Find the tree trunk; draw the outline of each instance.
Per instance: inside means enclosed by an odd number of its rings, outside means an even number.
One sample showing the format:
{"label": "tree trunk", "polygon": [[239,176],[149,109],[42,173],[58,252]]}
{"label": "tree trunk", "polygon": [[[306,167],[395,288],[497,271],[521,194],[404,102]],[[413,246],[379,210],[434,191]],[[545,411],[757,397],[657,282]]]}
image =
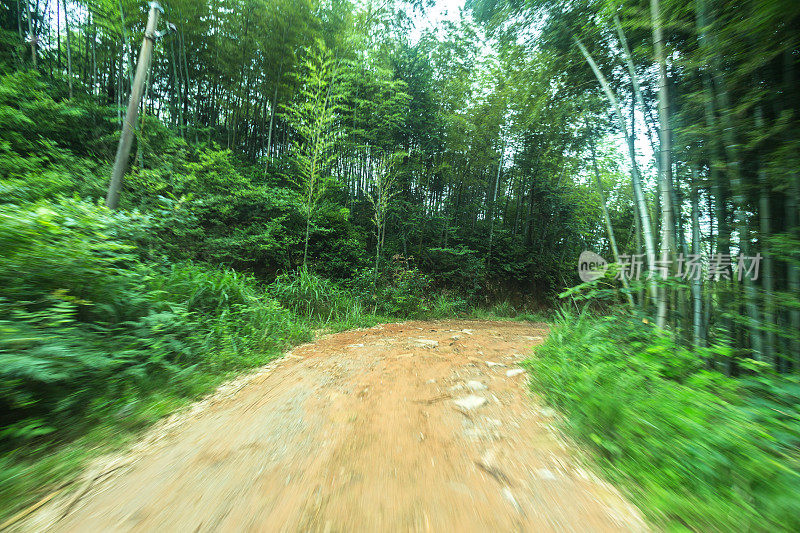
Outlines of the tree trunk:
{"label": "tree trunk", "polygon": [[33,19],[35,14],[34,10],[31,5],[30,0],[26,0],[28,8],[28,28],[30,41],[30,45],[32,57],[32,63],[34,70],[38,69],[37,60],[37,39],[34,28]]}
{"label": "tree trunk", "polygon": [[[651,16],[652,20],[655,57],[659,72],[659,79],[658,102],[660,127],[659,188],[661,200],[661,255],[662,261],[669,261],[674,248],[673,236],[672,201],[671,136],[667,82],[666,65],[664,53],[664,41],[659,0],[650,0]],[[666,286],[662,284],[659,293],[656,322],[659,327],[664,328],[667,324],[668,302],[668,293]]]}
{"label": "tree trunk", "polygon": [[307,268],[307,261],[308,247],[310,232],[310,222],[311,218],[309,213],[307,220],[305,231],[304,245],[303,262],[303,269],[306,270]]}
{"label": "tree trunk", "polygon": [[73,99],[73,80],[71,54],[71,33],[69,23],[69,13],[67,7],[67,0],[63,0],[65,25],[66,41],[67,69],[68,89],[69,99]]}
{"label": "tree trunk", "polygon": [[98,84],[98,73],[97,69],[96,48],[96,43],[97,31],[95,25],[92,23],[95,21],[91,20],[92,28],[91,56],[92,62],[92,87],[90,92],[94,94],[97,90],[99,95]]}
{"label": "tree trunk", "polygon": [[[645,104],[638,81],[632,56],[629,47],[628,42],[623,30],[619,17],[615,14],[613,18],[620,41],[631,80],[633,91],[634,99],[641,109],[643,116],[649,142],[654,153],[658,152],[654,142],[651,123],[647,119],[648,113],[648,109]],[[635,136],[635,127],[632,125],[632,135]],[[632,122],[636,122],[633,113],[631,117]]]}
{"label": "tree trunk", "polygon": [[[764,322],[765,330],[763,338],[762,352],[764,360],[776,366],[775,353],[775,333],[772,329],[776,323],[774,297],[773,263],[769,243],[771,227],[770,192],[765,167],[765,159],[763,155],[758,162],[758,179],[760,188],[759,207],[759,240],[760,252],[763,257],[763,265],[761,274],[764,302]],[[761,106],[755,110],[756,115],[755,120],[757,129],[763,131],[764,126]]]}
{"label": "tree trunk", "polygon": [[17,17],[18,33],[21,44],[25,41],[22,29],[22,8],[21,1],[17,0]]}
{"label": "tree trunk", "polygon": [[[277,102],[278,91],[280,83],[280,72],[277,80],[275,85],[271,107],[270,112],[270,118],[268,132],[268,136],[266,154],[268,162],[271,160],[272,140],[273,131],[275,114]],[[282,66],[281,69],[282,72]]]}
{"label": "tree trunk", "polygon": [[497,172],[495,176],[494,190],[490,210],[490,223],[488,247],[486,266],[487,276],[490,267],[493,239],[493,235],[495,212],[494,214],[498,190],[503,161],[505,146],[504,142],[501,147],[501,152],[498,164]]}
{"label": "tree trunk", "polygon": [[154,3],[151,7],[145,32],[145,36],[143,40],[134,83],[125,118],[122,126],[122,130],[111,178],[106,197],[106,206],[113,210],[118,207],[123,178],[127,168],[134,131],[146,76],[149,69],[153,45],[152,35],[156,28],[159,16],[159,10]]}
{"label": "tree trunk", "polygon": [[[705,346],[705,337],[703,324],[702,293],[700,274],[694,279],[690,280],[693,304],[692,322],[693,340],[695,346]],[[692,166],[692,180],[691,209],[692,231],[692,255],[699,257],[701,253],[700,248],[700,244],[699,203],[697,185],[698,178],[696,170]]]}
{"label": "tree trunk", "polygon": [[62,63],[61,50],[61,43],[60,20],[60,10],[61,4],[60,0],[56,0],[56,19],[57,41],[57,63],[58,67],[59,75],[61,74]]}

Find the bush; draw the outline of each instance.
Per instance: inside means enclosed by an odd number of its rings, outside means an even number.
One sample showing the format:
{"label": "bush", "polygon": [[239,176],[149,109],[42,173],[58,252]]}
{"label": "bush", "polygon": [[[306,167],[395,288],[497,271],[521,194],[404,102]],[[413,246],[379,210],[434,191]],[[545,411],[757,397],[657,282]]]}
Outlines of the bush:
{"label": "bush", "polygon": [[399,256],[395,256],[387,271],[377,278],[373,269],[361,269],[348,284],[350,291],[354,294],[359,294],[366,308],[370,309],[372,313],[400,318],[408,318],[424,316],[430,311],[432,279],[410,265],[407,260]]}
{"label": "bush", "polygon": [[563,315],[546,342],[527,363],[536,384],[548,402],[566,412],[568,431],[596,451],[609,476],[622,483],[654,518],[672,527],[685,526],[699,530],[798,530],[800,526],[800,412],[796,401],[800,392],[797,380],[760,373],[739,381],[702,368],[703,353],[694,353],[673,343],[670,338],[638,320],[624,317],[595,318]]}
{"label": "bush", "polygon": [[467,300],[474,300],[482,289],[482,282],[485,276],[485,260],[475,251],[462,247],[457,249],[451,248],[433,248],[429,249],[426,263],[426,267],[434,277],[438,286],[447,288],[465,296]]}
{"label": "bush", "polygon": [[150,285],[153,296],[159,300],[162,309],[172,308],[177,304],[186,310],[190,319],[201,334],[198,340],[200,350],[206,355],[201,362],[203,366],[212,370],[230,370],[252,366],[264,362],[264,355],[273,355],[285,347],[308,340],[310,333],[306,328],[296,323],[292,313],[266,294],[257,284],[253,276],[230,270],[220,270],[197,264],[185,263],[172,266],[167,274],[154,277]]}
{"label": "bush", "polygon": [[468,305],[466,300],[447,293],[439,293],[432,300],[429,311],[426,315],[432,318],[450,318],[466,314],[468,310]]}
{"label": "bush", "polygon": [[383,283],[379,283],[374,294],[374,307],[380,312],[391,316],[412,317],[427,310],[428,298],[431,282],[430,278],[417,270],[400,268],[395,270],[389,279]]}
{"label": "bush", "polygon": [[251,276],[190,263],[175,265],[166,270],[139,261],[134,239],[147,228],[148,219],[135,214],[111,213],[104,208],[74,199],[52,204],[5,205],[0,226],[0,327],[0,424],[0,445],[14,445],[57,432],[61,439],[102,418],[108,411],[168,384],[176,396],[194,390],[192,382],[198,374],[213,374],[263,363],[281,348],[308,338],[308,330],[295,324],[290,313],[262,292]]}
{"label": "bush", "polygon": [[104,135],[115,130],[110,118],[115,112],[114,108],[100,106],[87,100],[78,105],[69,100],[55,101],[49,93],[49,88],[35,70],[0,75],[0,181],[0,197],[5,201],[33,201],[62,194],[97,192],[107,180],[108,173],[104,170],[100,179],[96,170],[104,165],[84,156],[109,152],[109,144]]}

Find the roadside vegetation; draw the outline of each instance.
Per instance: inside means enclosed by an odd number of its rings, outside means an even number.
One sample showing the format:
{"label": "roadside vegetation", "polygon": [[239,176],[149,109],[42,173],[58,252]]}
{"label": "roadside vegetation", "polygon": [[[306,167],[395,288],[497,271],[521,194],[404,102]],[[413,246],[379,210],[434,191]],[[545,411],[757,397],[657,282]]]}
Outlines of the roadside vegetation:
{"label": "roadside vegetation", "polygon": [[593,452],[591,456],[614,483],[625,490],[654,523],[668,530],[731,531],[793,531],[800,528],[800,393],[800,378],[778,374],[766,364],[743,359],[739,362],[747,371],[736,379],[707,368],[714,348],[697,350],[685,348],[650,323],[621,309],[610,315],[565,310],[554,322],[550,335],[525,364],[530,373],[534,390],[564,415],[560,428]]}

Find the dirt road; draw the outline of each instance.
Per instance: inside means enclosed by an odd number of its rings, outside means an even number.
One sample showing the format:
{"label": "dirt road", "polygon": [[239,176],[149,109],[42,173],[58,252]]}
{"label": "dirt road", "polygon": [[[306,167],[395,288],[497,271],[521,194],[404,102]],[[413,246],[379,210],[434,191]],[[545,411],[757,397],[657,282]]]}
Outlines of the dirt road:
{"label": "dirt road", "polygon": [[96,464],[83,487],[42,510],[24,525],[30,530],[83,531],[376,531],[640,531],[646,529],[637,512],[617,492],[588,473],[550,429],[553,412],[536,405],[516,364],[548,333],[543,325],[503,322],[448,321],[395,324],[332,335],[299,348],[256,373],[229,384],[204,401],[158,425],[128,454]]}

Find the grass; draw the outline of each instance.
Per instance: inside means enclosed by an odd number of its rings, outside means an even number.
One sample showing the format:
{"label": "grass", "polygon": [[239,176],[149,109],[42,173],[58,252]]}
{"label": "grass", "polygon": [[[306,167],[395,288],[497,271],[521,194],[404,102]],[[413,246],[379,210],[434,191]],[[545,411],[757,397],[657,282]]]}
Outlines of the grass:
{"label": "grass", "polygon": [[19,304],[5,302],[16,314],[0,323],[0,387],[4,422],[0,435],[0,522],[35,501],[81,470],[93,457],[120,449],[162,417],[213,390],[217,385],[242,371],[268,363],[288,347],[310,339],[310,329],[262,291],[251,277],[202,265],[182,264],[161,272],[146,271],[145,282],[131,283],[122,298],[95,301],[113,316],[115,305],[130,311],[137,304],[142,310],[126,321],[112,324],[97,319],[80,321],[74,304],[29,312]]}
{"label": "grass", "polygon": [[800,382],[793,378],[766,373],[751,365],[752,373],[737,380],[703,369],[702,353],[677,346],[667,335],[628,316],[598,317],[565,314],[559,317],[547,340],[526,363],[534,386],[547,402],[564,413],[564,431],[585,445],[610,480],[625,490],[656,526],[668,530],[725,531],[800,531]]}
{"label": "grass", "polygon": [[473,306],[467,311],[466,316],[472,319],[481,320],[489,320],[510,321],[540,323],[548,323],[552,321],[554,317],[553,313],[548,310],[543,310],[531,311],[523,309],[517,309],[507,302],[500,302],[489,306]]}
{"label": "grass", "polygon": [[126,409],[122,415],[119,409],[107,408],[101,418],[105,421],[82,428],[74,428],[77,437],[61,444],[45,443],[20,447],[0,456],[0,499],[3,503],[0,513],[0,521],[6,520],[13,514],[44,497],[59,486],[75,478],[92,459],[102,455],[122,450],[154,423],[210,391],[227,378],[227,375],[199,375],[194,378],[191,387],[194,393],[178,395],[167,390],[158,391],[140,399],[132,408]]}
{"label": "grass", "polygon": [[[62,434],[62,442],[56,443],[49,440],[18,447],[0,456],[0,522],[43,498],[64,484],[74,480],[93,459],[103,455],[118,452],[125,449],[155,423],[215,390],[219,385],[242,372],[238,370],[221,372],[194,372],[177,388],[161,387],[138,397],[133,402],[111,401],[94,413],[91,421]],[[254,366],[261,366],[280,355],[276,351],[248,360]]]}
{"label": "grass", "polygon": [[[153,423],[193,400],[193,397],[181,397],[163,393],[152,395],[139,403],[135,410],[129,411],[123,419],[108,413],[107,423],[94,426],[81,436],[65,444],[19,448],[0,457],[0,499],[5,503],[0,513],[0,520],[3,520],[26,504],[43,497],[61,483],[78,473],[92,458],[121,449]],[[210,389],[219,380],[215,380],[208,384]]]}

